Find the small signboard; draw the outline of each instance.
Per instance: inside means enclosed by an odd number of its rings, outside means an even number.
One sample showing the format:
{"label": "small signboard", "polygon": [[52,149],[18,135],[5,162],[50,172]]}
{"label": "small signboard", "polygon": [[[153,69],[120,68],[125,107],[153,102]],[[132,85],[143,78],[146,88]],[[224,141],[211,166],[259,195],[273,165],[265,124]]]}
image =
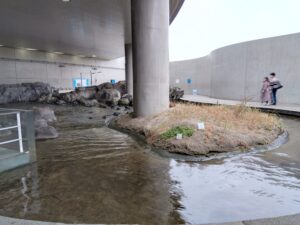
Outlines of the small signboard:
{"label": "small signboard", "polygon": [[193,89],[192,93],[194,94],[192,95],[197,95],[198,94],[198,90],[197,89]]}
{"label": "small signboard", "polygon": [[115,79],[111,79],[111,84],[115,84],[116,82],[116,80]]}
{"label": "small signboard", "polygon": [[198,130],[204,130],[205,129],[205,125],[204,122],[198,122],[198,127],[197,125]]}
{"label": "small signboard", "polygon": [[187,84],[191,84],[192,83],[192,79],[188,78],[187,80]]}
{"label": "small signboard", "polygon": [[182,134],[180,133],[179,133],[176,135],[176,139],[179,140],[183,139],[182,138]]}
{"label": "small signboard", "polygon": [[86,87],[90,85],[90,81],[91,80],[87,79],[75,78],[77,79],[73,79],[73,87],[74,89],[78,87]]}

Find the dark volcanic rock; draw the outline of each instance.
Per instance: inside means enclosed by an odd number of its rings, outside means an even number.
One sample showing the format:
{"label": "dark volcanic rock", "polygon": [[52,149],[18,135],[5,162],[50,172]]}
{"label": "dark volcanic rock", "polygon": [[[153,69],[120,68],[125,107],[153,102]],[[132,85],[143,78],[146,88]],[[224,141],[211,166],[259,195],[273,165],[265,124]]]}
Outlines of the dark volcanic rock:
{"label": "dark volcanic rock", "polygon": [[57,100],[59,101],[55,102],[55,104],[60,105],[65,105],[67,103],[63,100]]}
{"label": "dark volcanic rock", "polygon": [[98,92],[104,89],[112,89],[113,88],[113,84],[112,84],[108,82],[104,83],[103,83],[98,86],[97,87]]}
{"label": "dark volcanic rock", "polygon": [[119,116],[121,114],[119,112],[115,112],[114,111],[113,116]]}
{"label": "dark volcanic rock", "polygon": [[169,96],[170,100],[179,100],[183,97],[184,93],[184,90],[183,90],[178,87],[171,87],[169,90]]}
{"label": "dark volcanic rock", "polygon": [[105,104],[99,103],[98,107],[99,105],[99,108],[107,108],[107,106]]}
{"label": "dark volcanic rock", "polygon": [[75,92],[76,92],[79,97],[84,97],[86,99],[94,99],[97,92],[98,91],[98,87],[96,86],[92,86],[90,87],[84,87],[76,88]]}
{"label": "dark volcanic rock", "polygon": [[91,99],[93,100],[86,99],[82,97],[78,102],[82,105],[87,107],[91,107],[98,106],[99,103],[98,102],[96,99]]}
{"label": "dark volcanic rock", "polygon": [[102,102],[112,106],[117,105],[119,100],[120,100],[121,96],[120,92],[118,90],[114,89],[101,89],[103,90],[99,91],[98,92],[96,95],[96,99],[100,102]]}
{"label": "dark volcanic rock", "polygon": [[76,92],[72,91],[73,92],[64,93],[60,94],[59,97],[59,98],[63,100],[67,103],[71,104],[75,102],[80,99],[80,97]]}
{"label": "dark volcanic rock", "polygon": [[125,95],[124,94],[120,100],[119,100],[118,104],[121,106],[131,106],[133,104],[133,100],[132,95],[126,94]]}
{"label": "dark volcanic rock", "polygon": [[30,83],[12,84],[1,84],[0,87],[0,104],[12,103],[19,102],[31,102],[38,101],[38,99],[42,96],[46,96],[51,94],[55,89],[48,84],[38,82],[34,83]]}
{"label": "dark volcanic rock", "polygon": [[118,90],[120,93],[122,97],[124,95],[127,94],[127,86],[125,81],[121,81],[117,82],[117,83],[113,85],[113,88]]}

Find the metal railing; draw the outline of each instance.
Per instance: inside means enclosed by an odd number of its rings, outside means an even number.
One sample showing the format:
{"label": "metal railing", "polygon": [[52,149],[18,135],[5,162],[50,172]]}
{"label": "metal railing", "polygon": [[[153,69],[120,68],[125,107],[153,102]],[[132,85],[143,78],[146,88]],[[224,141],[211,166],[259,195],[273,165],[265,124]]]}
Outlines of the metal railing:
{"label": "metal railing", "polygon": [[0,127],[0,132],[3,131],[15,129],[17,129],[18,133],[18,138],[16,139],[12,139],[1,142],[0,141],[0,145],[3,145],[11,143],[18,142],[19,144],[19,150],[22,154],[24,151],[23,145],[22,130],[21,119],[20,112],[18,111],[14,112],[8,112],[0,113],[0,118],[1,116],[16,115],[16,125],[4,127]]}

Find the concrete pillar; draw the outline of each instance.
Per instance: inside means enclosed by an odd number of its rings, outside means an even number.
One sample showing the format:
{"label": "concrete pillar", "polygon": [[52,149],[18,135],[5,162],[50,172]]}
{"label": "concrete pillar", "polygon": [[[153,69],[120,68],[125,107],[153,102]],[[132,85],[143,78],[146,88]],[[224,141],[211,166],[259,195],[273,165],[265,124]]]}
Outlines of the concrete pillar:
{"label": "concrete pillar", "polygon": [[168,45],[169,23],[169,0],[132,0],[132,37],[133,59],[133,81],[134,85],[133,89],[134,103],[134,113],[136,117],[142,117],[156,114],[168,109],[169,107],[169,49]]}
{"label": "concrete pillar", "polygon": [[132,45],[130,44],[126,44],[125,46],[125,50],[126,70],[126,77],[127,93],[133,96],[133,79],[132,56]]}

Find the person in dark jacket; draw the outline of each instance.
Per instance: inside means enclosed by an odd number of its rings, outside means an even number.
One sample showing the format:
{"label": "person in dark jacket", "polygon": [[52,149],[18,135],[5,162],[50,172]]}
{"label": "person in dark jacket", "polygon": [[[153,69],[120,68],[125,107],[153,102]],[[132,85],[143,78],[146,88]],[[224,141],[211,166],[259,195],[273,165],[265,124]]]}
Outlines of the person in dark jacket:
{"label": "person in dark jacket", "polygon": [[276,105],[277,103],[277,90],[283,87],[280,82],[276,76],[276,74],[275,73],[271,73],[270,76],[270,80],[271,96],[271,105]]}

